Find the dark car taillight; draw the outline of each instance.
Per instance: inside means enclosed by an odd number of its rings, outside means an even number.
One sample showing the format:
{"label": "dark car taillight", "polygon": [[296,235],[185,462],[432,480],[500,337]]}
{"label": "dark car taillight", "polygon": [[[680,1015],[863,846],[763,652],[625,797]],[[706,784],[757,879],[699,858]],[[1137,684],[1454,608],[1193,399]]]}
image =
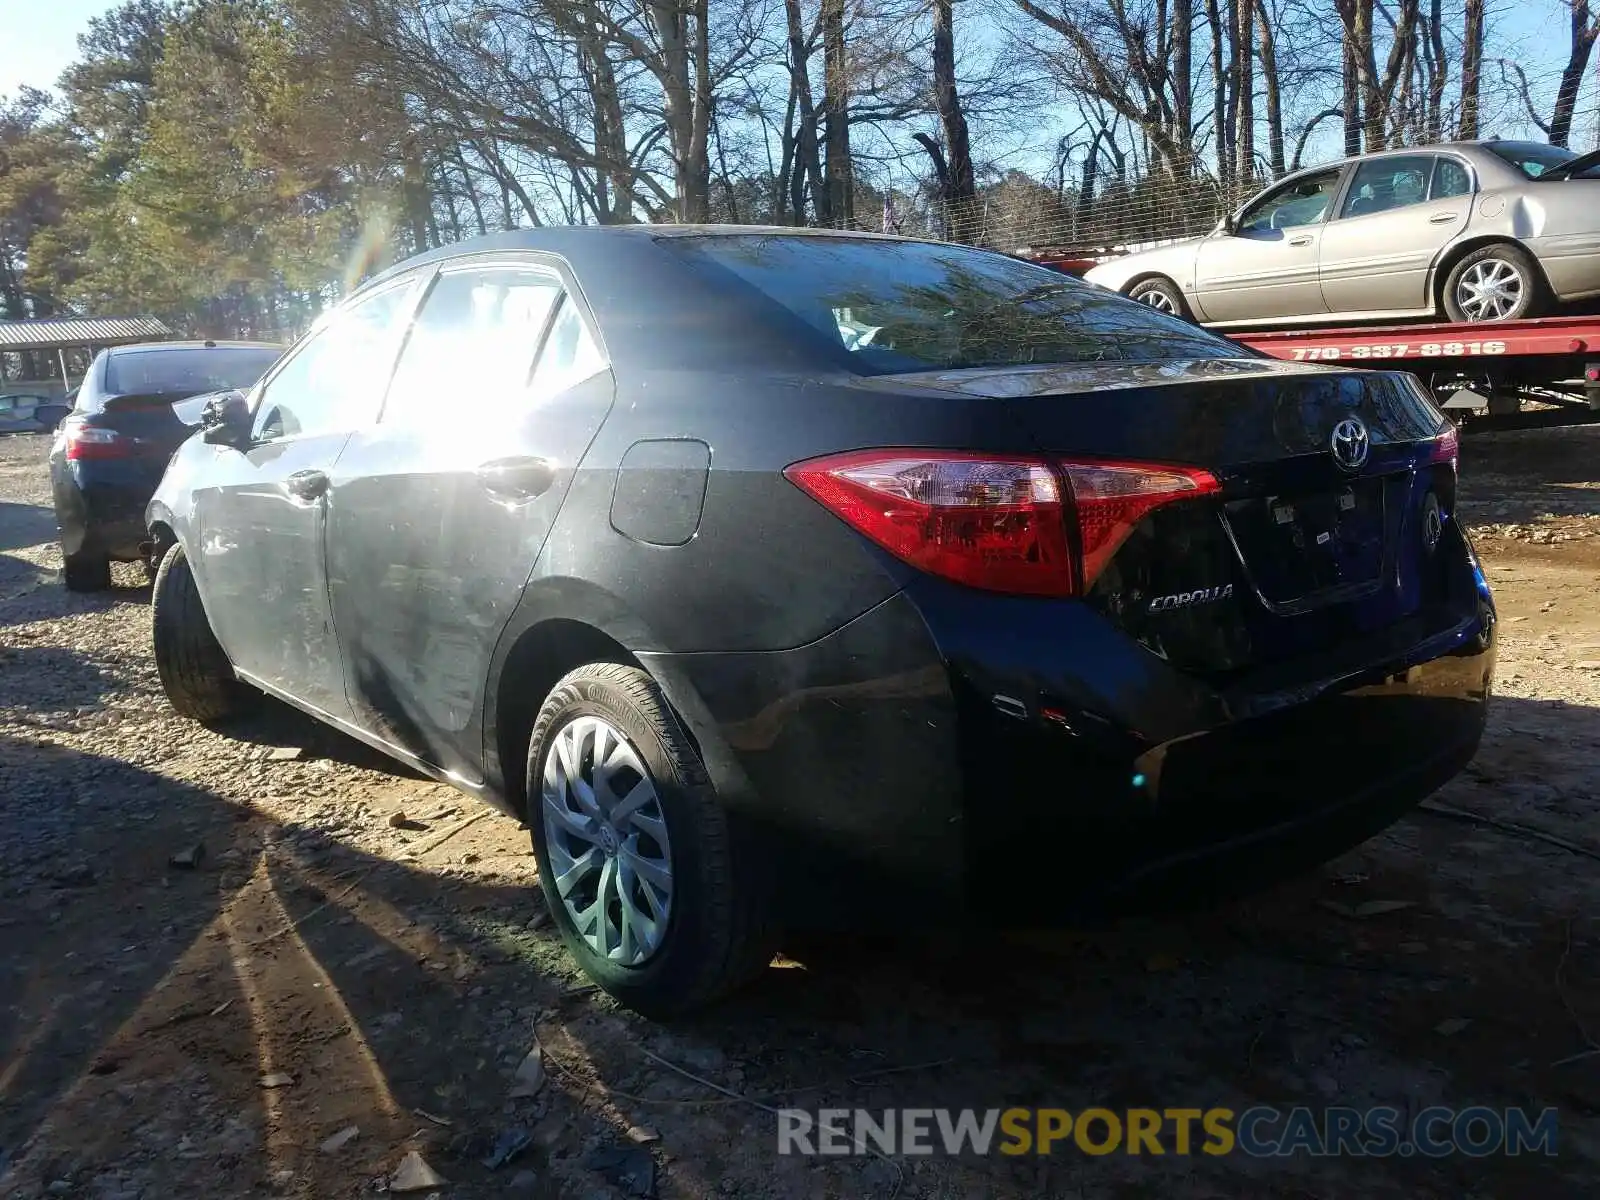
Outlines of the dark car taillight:
{"label": "dark car taillight", "polygon": [[1426,442],[1428,463],[1446,462],[1455,467],[1459,452],[1459,435],[1455,426],[1451,425],[1438,435]]}
{"label": "dark car taillight", "polygon": [[117,459],[131,457],[135,451],[135,439],[126,437],[112,430],[75,423],[66,426],[62,431],[65,444],[65,457],[72,461]]}
{"label": "dark car taillight", "polygon": [[1143,517],[1162,505],[1219,491],[1217,478],[1203,470],[1146,463],[1061,461],[1053,459],[894,449],[855,451],[793,464],[784,475],[858,531],[913,567],[968,586],[1012,594],[1075,596],[1087,589]]}

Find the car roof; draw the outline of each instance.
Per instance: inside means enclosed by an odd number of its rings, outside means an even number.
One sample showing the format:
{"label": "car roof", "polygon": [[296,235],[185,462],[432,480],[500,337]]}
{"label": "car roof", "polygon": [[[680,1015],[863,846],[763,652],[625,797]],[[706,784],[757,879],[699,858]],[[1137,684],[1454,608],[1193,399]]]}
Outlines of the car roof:
{"label": "car roof", "polygon": [[124,354],[174,350],[237,349],[283,350],[282,344],[266,342],[238,340],[187,340],[140,343],[108,349],[107,354],[120,356]]}
{"label": "car roof", "polygon": [[1428,154],[1443,151],[1489,151],[1494,145],[1537,146],[1549,146],[1549,144],[1531,140],[1488,138],[1444,141],[1419,145],[1392,147],[1344,157],[1312,165],[1291,173],[1283,178],[1344,167],[1351,164],[1391,157]]}
{"label": "car roof", "polygon": [[804,227],[731,224],[660,224],[582,225],[548,226],[495,233],[445,245],[409,257],[388,267],[363,283],[352,296],[399,275],[426,266],[479,255],[521,251],[547,253],[570,258],[604,256],[643,241],[698,236],[778,236],[814,239],[863,240],[910,242],[929,240],[875,232]]}

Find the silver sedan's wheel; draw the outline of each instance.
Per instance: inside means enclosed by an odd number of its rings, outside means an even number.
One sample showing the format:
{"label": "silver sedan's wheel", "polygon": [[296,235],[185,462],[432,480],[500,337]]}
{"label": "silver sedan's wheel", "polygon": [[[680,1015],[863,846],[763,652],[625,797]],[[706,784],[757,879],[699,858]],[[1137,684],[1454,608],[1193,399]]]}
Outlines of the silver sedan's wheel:
{"label": "silver sedan's wheel", "polygon": [[1141,292],[1134,298],[1140,302],[1158,310],[1173,315],[1177,315],[1177,305],[1169,294],[1162,289],[1150,288]]}
{"label": "silver sedan's wheel", "polygon": [[1175,283],[1164,277],[1149,277],[1135,284],[1127,293],[1130,299],[1172,316],[1185,319],[1189,318],[1189,311]]}
{"label": "silver sedan's wheel", "polygon": [[1515,320],[1538,316],[1550,306],[1552,299],[1538,262],[1521,247],[1508,243],[1493,243],[1469,252],[1456,262],[1449,272],[1440,293],[1446,316],[1452,321],[1475,323]]}
{"label": "silver sedan's wheel", "polygon": [[596,955],[623,966],[640,966],[660,949],[666,935],[673,901],[673,865],[666,820],[654,782],[638,751],[615,726],[596,716],[578,716],[562,726],[551,740],[542,775],[542,823],[556,892],[576,932]]}
{"label": "silver sedan's wheel", "polygon": [[1522,307],[1530,283],[1517,264],[1500,257],[1488,257],[1472,263],[1461,275],[1455,285],[1455,301],[1467,318],[1476,322],[1505,320]]}

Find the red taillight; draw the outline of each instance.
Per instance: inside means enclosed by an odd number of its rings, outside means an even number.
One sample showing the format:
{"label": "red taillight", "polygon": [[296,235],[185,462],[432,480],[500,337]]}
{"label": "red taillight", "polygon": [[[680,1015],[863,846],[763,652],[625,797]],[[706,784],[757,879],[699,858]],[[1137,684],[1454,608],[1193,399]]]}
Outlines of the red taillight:
{"label": "red taillight", "polygon": [[1076,511],[1082,558],[1083,587],[1087,588],[1110,561],[1130,533],[1147,514],[1165,504],[1219,492],[1221,483],[1207,470],[1138,463],[1062,463],[1061,468],[1069,479]]}
{"label": "red taillight", "polygon": [[797,463],[784,471],[787,477],[847,523],[913,567],[973,587],[1014,594],[1076,596],[1092,582],[1138,522],[1156,506],[1216,491],[1220,486],[1209,472],[1148,464],[1064,462],[941,451],[866,450]]}
{"label": "red taillight", "polygon": [[133,452],[133,441],[112,430],[78,424],[70,424],[63,429],[65,444],[65,458],[74,461],[122,458],[129,457]]}
{"label": "red taillight", "polygon": [[1453,424],[1428,442],[1428,463],[1446,462],[1454,466],[1458,457],[1459,449],[1459,433]]}

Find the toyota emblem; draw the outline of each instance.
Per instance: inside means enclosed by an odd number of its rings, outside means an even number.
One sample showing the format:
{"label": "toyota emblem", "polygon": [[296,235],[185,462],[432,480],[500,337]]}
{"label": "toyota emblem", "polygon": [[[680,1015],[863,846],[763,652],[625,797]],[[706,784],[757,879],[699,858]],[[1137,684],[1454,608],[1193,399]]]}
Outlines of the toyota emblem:
{"label": "toyota emblem", "polygon": [[1359,418],[1350,417],[1340,421],[1334,426],[1330,440],[1330,448],[1334,460],[1339,467],[1349,472],[1359,471],[1365,464],[1370,453],[1370,440],[1367,427]]}

